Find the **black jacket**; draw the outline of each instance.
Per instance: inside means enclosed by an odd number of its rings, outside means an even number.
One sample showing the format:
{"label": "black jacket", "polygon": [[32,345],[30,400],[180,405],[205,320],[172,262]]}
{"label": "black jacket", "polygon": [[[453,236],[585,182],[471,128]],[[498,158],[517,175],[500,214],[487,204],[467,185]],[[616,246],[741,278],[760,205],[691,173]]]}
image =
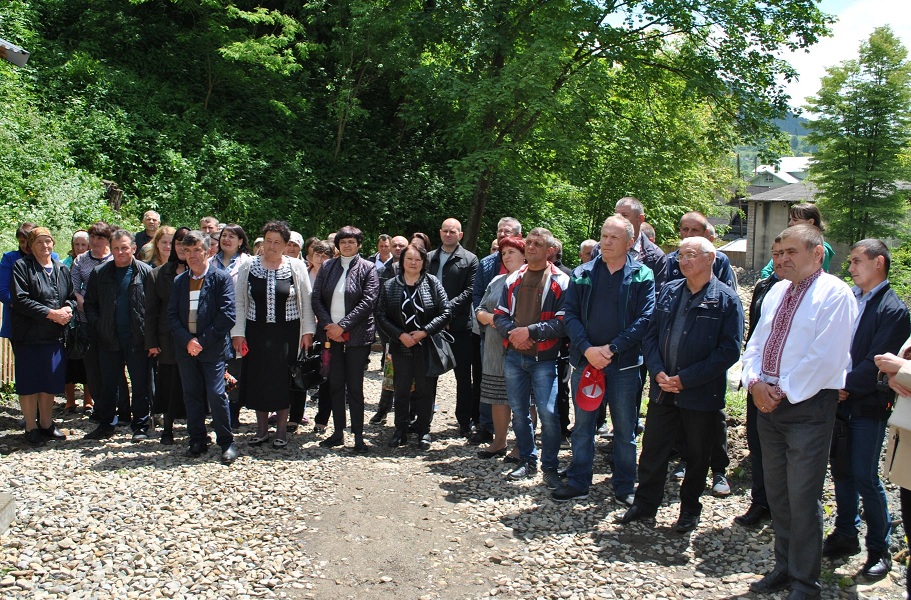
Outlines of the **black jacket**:
{"label": "black jacket", "polygon": [[[113,259],[95,268],[89,278],[84,301],[84,308],[87,319],[92,327],[99,348],[108,351],[121,350],[116,329],[116,300],[119,287],[114,276],[116,266]],[[152,270],[148,264],[132,259],[133,275],[128,288],[131,322],[131,344],[134,349],[144,349],[145,341],[145,282]]]}
{"label": "black jacket", "polygon": [[[459,244],[443,266],[443,274],[441,282],[450,300],[452,315],[449,329],[455,331],[462,331],[471,329],[472,325],[471,312],[473,287],[479,264],[478,258]],[[428,273],[435,275],[439,272],[441,247],[430,253]]]}
{"label": "black jacket", "polygon": [[[425,331],[430,335],[437,333],[444,329],[451,319],[450,303],[444,288],[435,276],[428,274],[420,278],[417,284],[420,302],[424,310],[423,322],[419,323],[421,329]],[[376,309],[376,320],[379,328],[393,344],[401,345],[399,337],[404,331],[404,317],[401,306],[405,287],[405,283],[401,275],[385,282],[381,290]]]}
{"label": "black jacket", "polygon": [[173,337],[168,319],[168,305],[173,289],[174,281],[177,276],[177,262],[168,262],[163,265],[154,269],[146,279],[146,304],[144,329],[145,333],[145,349],[159,348],[158,361],[163,364],[176,364],[176,357]]}
{"label": "black jacket", "polygon": [[[678,367],[676,372],[668,372],[665,363],[674,319],[687,279],[666,282],[658,297],[643,345],[645,360],[651,377],[650,400],[661,404],[673,404],[683,408],[701,411],[721,410],[725,405],[725,394],[727,387],[727,371],[739,358],[742,341],[744,314],[739,297],[736,292],[713,276],[709,282],[702,301],[688,311],[677,357]],[[663,391],[655,380],[656,375],[663,371],[670,376],[678,375],[683,387],[679,393],[671,394]]]}
{"label": "black jacket", "polygon": [[[379,281],[374,263],[357,255],[349,266],[345,284],[345,315],[337,324],[351,336],[347,344],[353,347],[372,345],[375,335],[374,311],[379,293]],[[317,338],[322,341],[326,340],[325,327],[332,322],[331,315],[331,304],[334,290],[344,270],[339,257],[325,262],[320,269],[315,280],[312,295],[312,307],[317,320]]]}
{"label": "black jacket", "polygon": [[50,276],[46,274],[43,267],[29,254],[14,263],[11,296],[11,310],[12,340],[18,343],[43,343],[56,341],[62,339],[64,327],[51,321],[47,317],[49,310],[70,306],[75,314],[76,304],[72,280],[69,269],[57,260],[53,259],[53,270]]}
{"label": "black jacket", "polygon": [[878,370],[874,363],[874,356],[888,352],[898,353],[911,333],[911,319],[907,308],[888,284],[868,300],[856,329],[851,346],[852,367],[847,375],[845,389],[848,393],[847,401],[839,403],[839,412],[844,416],[846,412],[853,416],[886,419],[889,415],[896,396],[892,390],[877,391],[876,386]]}

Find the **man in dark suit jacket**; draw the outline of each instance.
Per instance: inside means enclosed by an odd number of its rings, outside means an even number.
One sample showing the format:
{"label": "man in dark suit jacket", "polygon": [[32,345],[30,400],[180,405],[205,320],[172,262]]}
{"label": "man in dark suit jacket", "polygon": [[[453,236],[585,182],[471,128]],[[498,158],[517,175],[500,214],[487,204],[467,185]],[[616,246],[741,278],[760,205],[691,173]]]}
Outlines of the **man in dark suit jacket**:
{"label": "man in dark suit jacket", "polygon": [[222,450],[221,460],[228,465],[236,460],[239,453],[232,434],[228,397],[225,388],[225,362],[233,357],[230,335],[236,317],[233,279],[225,272],[211,267],[207,261],[210,242],[210,236],[200,231],[191,231],[182,240],[189,269],[176,278],[168,309],[168,317],[173,336],[178,367],[180,372],[187,415],[187,429],[189,437],[188,456],[197,457],[206,452],[208,444],[205,421],[207,399],[212,415],[212,426],[216,434],[216,442]]}
{"label": "man in dark suit jacket", "polygon": [[874,362],[874,356],[888,352],[898,353],[911,331],[911,321],[908,309],[891,288],[889,282],[890,253],[886,245],[878,239],[866,239],[853,244],[849,258],[849,271],[855,285],[853,291],[858,302],[859,312],[851,345],[851,365],[847,375],[844,389],[839,391],[838,417],[835,440],[833,444],[832,468],[837,508],[834,531],[824,540],[823,557],[847,556],[859,552],[858,532],[861,521],[858,498],[863,500],[866,540],[867,560],[862,570],[864,576],[877,578],[885,576],[891,568],[890,544],[891,522],[885,491],[879,477],[879,464],[887,423],[895,398],[894,392],[886,386],[877,386],[878,369]]}
{"label": "man in dark suit jacket", "polygon": [[429,254],[430,264],[428,273],[437,277],[442,283],[451,303],[452,317],[448,330],[456,340],[452,345],[456,360],[455,375],[457,387],[456,414],[461,436],[470,436],[472,426],[479,421],[480,401],[475,398],[472,390],[471,369],[472,355],[471,318],[473,285],[478,268],[478,259],[474,254],[464,249],[460,244],[463,234],[460,222],[452,218],[444,220],[440,232],[442,245]]}

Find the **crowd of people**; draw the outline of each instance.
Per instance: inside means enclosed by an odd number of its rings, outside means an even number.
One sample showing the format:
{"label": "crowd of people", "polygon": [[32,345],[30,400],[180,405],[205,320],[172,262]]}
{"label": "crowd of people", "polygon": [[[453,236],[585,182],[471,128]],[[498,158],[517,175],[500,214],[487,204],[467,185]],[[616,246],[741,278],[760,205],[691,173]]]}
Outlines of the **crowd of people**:
{"label": "crowd of people", "polygon": [[[65,395],[65,413],[78,413],[75,385],[84,386],[82,411],[98,423],[83,439],[103,441],[128,422],[135,443],[149,438],[155,415],[162,415],[161,444],[174,445],[174,420],[186,419],[187,455],[198,458],[209,450],[208,420],[224,463],[236,461],[240,407],[256,412],[256,430],[245,443],[285,448],[289,435],[307,423],[307,392],[289,386],[292,368],[302,356],[318,351],[322,376],[312,425],[323,448],[344,447],[349,420],[354,452],[366,452],[364,373],[379,335],[385,383],[371,424],[383,424],[392,411],[395,425],[385,444],[430,450],[441,354],[454,358],[457,432],[477,445],[478,458],[508,462],[510,481],[540,476],[556,503],[585,499],[592,485],[596,438],[609,416],[613,434],[610,484],[624,525],[655,518],[669,474],[682,479],[676,531],[684,535],[699,526],[702,494],[730,495],[725,408],[729,368],[742,359],[742,384],[748,393],[746,425],[752,465],[751,506],[734,522],[752,528],[770,518],[775,534],[775,567],[749,589],[760,594],[790,588],[790,599],[819,597],[821,558],[858,554],[863,501],[867,577],[884,577],[890,570],[891,516],[878,468],[890,415],[895,432],[911,427],[911,321],[908,310],[889,285],[890,253],[883,241],[868,238],[853,244],[848,261],[853,288],[827,271],[834,252],[823,239],[823,220],[815,205],[798,204],[771,249],[772,260],[754,290],[744,344],[745,316],[730,260],[714,246],[714,231],[705,216],[695,211],[680,216],[680,247],[666,255],[654,242],[641,202],[626,196],[602,225],[599,240],[581,241],[577,268],[562,265],[562,243],[543,227],[525,234],[516,218],[501,218],[490,254],[480,259],[461,245],[462,224],[452,217],[441,223],[438,248],[427,233],[378,237],[376,254],[367,254],[361,230],[347,225],[325,239],[305,238],[278,219],[265,224],[252,244],[243,227],[204,216],[196,229],[167,227],[153,210],[143,215],[144,230],[134,233],[101,221],[73,234],[69,254],[60,262],[50,230],[25,222],[16,233],[20,248],[5,254],[0,265],[3,335],[12,341],[27,443],[37,446],[66,437],[53,421],[54,397]],[[828,467],[832,467],[837,511],[834,532],[824,539],[821,497]],[[890,476],[902,485],[910,479],[897,432],[890,438]],[[902,486],[902,516],[911,517],[911,493]],[[648,382],[648,403],[641,443],[641,398]],[[568,442],[572,460],[561,466],[559,449]]]}

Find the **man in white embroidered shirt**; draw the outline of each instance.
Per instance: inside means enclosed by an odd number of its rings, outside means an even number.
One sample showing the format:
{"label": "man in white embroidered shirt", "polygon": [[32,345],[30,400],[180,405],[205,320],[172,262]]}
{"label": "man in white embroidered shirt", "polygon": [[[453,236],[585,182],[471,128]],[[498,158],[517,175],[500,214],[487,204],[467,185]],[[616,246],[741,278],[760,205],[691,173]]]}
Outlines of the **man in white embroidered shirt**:
{"label": "man in white embroidered shirt", "polygon": [[858,313],[857,304],[846,283],[822,271],[823,239],[817,228],[799,224],[781,232],[781,269],[784,280],[776,284],[767,294],[760,320],[743,356],[743,383],[750,391],[759,414],[758,425],[767,491],[775,534],[775,564],[771,572],[749,586],[752,593],[772,592],[791,586],[789,600],[819,597],[823,524],[823,515],[820,501],[838,400],[838,392],[845,384],[853,325]]}

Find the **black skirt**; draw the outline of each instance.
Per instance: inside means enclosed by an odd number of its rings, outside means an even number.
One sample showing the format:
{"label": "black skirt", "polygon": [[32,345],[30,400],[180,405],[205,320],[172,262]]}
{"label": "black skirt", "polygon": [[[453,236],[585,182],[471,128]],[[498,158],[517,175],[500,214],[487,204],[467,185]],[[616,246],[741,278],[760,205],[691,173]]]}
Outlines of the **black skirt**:
{"label": "black skirt", "polygon": [[300,324],[298,320],[273,323],[266,323],[247,320],[246,327],[246,340],[249,350],[242,362],[242,373],[240,379],[240,401],[244,407],[258,411],[276,411],[289,409],[291,405],[290,378],[290,367],[297,357],[300,338]]}

